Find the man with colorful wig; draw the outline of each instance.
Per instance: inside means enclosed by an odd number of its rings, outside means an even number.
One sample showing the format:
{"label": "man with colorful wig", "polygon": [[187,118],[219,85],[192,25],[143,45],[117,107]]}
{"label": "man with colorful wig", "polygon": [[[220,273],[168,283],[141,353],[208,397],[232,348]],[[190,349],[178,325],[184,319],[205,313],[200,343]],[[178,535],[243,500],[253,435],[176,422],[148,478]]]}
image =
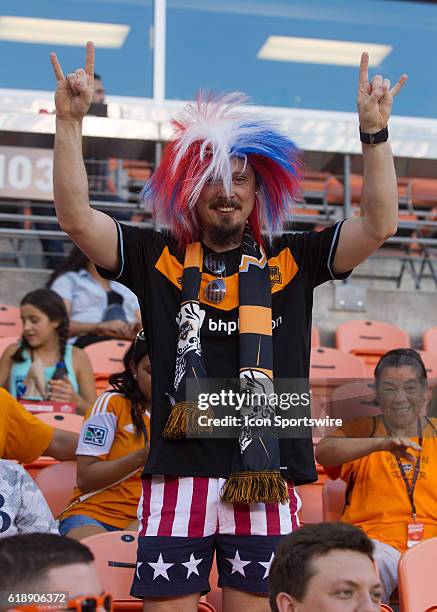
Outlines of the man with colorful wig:
{"label": "man with colorful wig", "polygon": [[[93,95],[94,47],[88,42],[85,68],[64,76],[55,54],[50,57],[58,83],[55,98],[57,118],[54,177],[55,204],[60,225],[98,267],[103,276],[125,283],[139,298],[145,328],[150,339],[153,391],[150,453],[143,475],[138,555],[132,594],[144,599],[144,611],[196,610],[200,594],[209,590],[208,578],[215,553],[225,610],[268,611],[267,580],[274,552],[280,538],[298,527],[299,498],[294,487],[317,479],[311,438],[278,439],[271,431],[243,419],[234,438],[194,435],[201,407],[188,390],[208,379],[237,379],[244,396],[254,397],[253,390],[273,391],[273,380],[308,378],[313,288],[331,279],[343,279],[397,230],[397,184],[387,130],[393,99],[406,80],[405,75],[391,88],[388,80],[376,75],[369,83],[367,53],[361,59],[358,104],[364,164],[364,181],[361,214],[321,231],[275,235],[292,214],[292,204],[299,189],[300,159],[297,147],[270,122],[250,111],[242,94],[232,93],[216,96],[203,92],[173,120],[174,136],[166,146],[160,164],[143,191],[143,198],[152,204],[157,223],[167,227],[161,232],[119,224],[103,213],[90,208],[81,147],[81,124]],[[260,415],[258,405],[244,406],[246,416]],[[265,415],[275,417],[275,405],[262,408]]]}

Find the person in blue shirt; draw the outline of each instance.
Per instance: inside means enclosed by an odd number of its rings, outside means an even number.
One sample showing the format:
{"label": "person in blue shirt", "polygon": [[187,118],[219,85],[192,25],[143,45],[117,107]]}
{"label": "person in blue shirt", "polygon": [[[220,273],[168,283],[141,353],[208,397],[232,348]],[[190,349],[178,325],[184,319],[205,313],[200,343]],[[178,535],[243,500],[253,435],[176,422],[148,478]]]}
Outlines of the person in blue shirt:
{"label": "person in blue shirt", "polygon": [[47,286],[60,295],[63,299],[70,317],[70,339],[76,346],[83,347],[89,344],[110,338],[133,339],[141,326],[139,305],[136,297],[130,290],[119,283],[104,279],[98,274],[94,264],[74,245],[71,253],[58,269],[53,272],[48,281]]}
{"label": "person in blue shirt", "polygon": [[[6,387],[14,397],[19,398],[24,396],[30,399],[45,399],[76,404],[78,412],[83,414],[89,406],[93,404],[96,398],[96,394],[93,373],[89,359],[85,352],[66,343],[69,333],[69,320],[63,300],[53,291],[46,289],[38,289],[27,294],[21,301],[20,308],[23,325],[23,335],[20,341],[7,347],[0,359],[0,385]],[[62,362],[65,364],[66,375],[58,380],[52,380],[57,364]],[[29,371],[33,367],[35,371],[35,386],[34,395],[29,396]],[[38,378],[38,368],[41,374]]]}

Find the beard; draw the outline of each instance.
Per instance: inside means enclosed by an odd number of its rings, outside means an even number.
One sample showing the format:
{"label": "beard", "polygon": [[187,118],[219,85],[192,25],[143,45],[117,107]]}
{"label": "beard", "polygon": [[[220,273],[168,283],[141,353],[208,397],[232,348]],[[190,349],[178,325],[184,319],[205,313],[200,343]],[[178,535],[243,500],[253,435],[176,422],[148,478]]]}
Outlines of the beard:
{"label": "beard", "polygon": [[[237,223],[225,217],[218,223],[214,224],[210,224],[206,230],[206,232],[210,240],[216,245],[222,247],[233,246],[236,241],[240,241],[244,231],[245,223]],[[237,204],[229,200],[220,198],[216,200],[212,206],[214,208],[222,206],[230,205],[234,206],[238,211],[241,208]]]}

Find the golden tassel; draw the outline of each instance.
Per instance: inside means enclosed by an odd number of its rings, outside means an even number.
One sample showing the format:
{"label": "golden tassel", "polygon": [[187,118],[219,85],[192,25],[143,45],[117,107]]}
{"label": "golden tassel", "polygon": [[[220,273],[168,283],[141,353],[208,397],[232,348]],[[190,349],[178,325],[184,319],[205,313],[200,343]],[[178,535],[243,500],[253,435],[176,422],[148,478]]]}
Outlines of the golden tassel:
{"label": "golden tassel", "polygon": [[170,414],[163,432],[165,438],[176,440],[186,438],[187,433],[196,434],[211,433],[213,427],[202,427],[199,423],[199,417],[204,415],[211,419],[214,416],[210,407],[206,410],[200,411],[196,402],[179,402],[174,405]]}
{"label": "golden tassel", "polygon": [[278,471],[260,471],[254,472],[249,471],[231,474],[227,479],[221,493],[221,498],[224,502],[249,504],[254,503],[285,503],[289,500],[287,484]]}

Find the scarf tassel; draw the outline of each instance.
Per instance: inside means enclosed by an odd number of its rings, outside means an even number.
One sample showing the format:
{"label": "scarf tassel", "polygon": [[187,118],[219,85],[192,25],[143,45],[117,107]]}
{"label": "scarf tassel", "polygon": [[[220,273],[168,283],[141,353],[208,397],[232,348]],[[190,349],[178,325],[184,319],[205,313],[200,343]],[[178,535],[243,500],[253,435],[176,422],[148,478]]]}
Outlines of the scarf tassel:
{"label": "scarf tassel", "polygon": [[227,479],[222,490],[221,497],[224,502],[249,504],[254,503],[286,503],[289,499],[288,491],[286,482],[278,471],[247,471],[238,473],[231,474]]}
{"label": "scarf tassel", "polygon": [[210,407],[206,410],[199,410],[198,406],[196,402],[190,402],[182,401],[175,404],[172,409],[163,432],[163,436],[168,439],[176,440],[185,438],[187,433],[200,434],[211,433],[213,426],[202,426],[199,422],[199,417],[204,416],[208,418],[213,418],[213,413]]}

